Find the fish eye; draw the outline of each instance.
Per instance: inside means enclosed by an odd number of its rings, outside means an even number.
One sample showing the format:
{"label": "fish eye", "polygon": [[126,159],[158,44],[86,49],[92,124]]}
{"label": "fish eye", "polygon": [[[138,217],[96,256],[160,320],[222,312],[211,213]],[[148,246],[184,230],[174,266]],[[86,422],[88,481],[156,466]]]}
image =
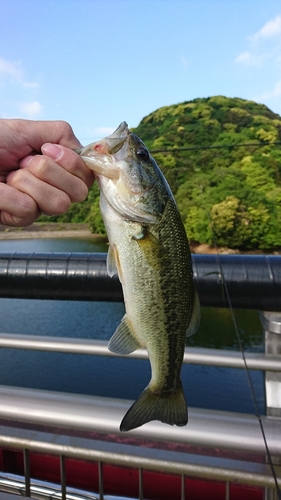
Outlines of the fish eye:
{"label": "fish eye", "polygon": [[136,152],[136,156],[140,159],[143,160],[145,160],[149,159],[149,155],[148,151],[144,148],[138,148]]}

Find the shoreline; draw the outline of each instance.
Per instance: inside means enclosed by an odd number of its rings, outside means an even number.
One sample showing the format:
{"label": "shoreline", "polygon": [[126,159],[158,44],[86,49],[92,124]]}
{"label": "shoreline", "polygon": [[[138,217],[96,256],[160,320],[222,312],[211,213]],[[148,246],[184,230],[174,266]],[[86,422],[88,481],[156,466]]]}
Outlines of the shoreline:
{"label": "shoreline", "polygon": [[2,232],[0,235],[0,241],[9,240],[35,239],[59,238],[76,238],[74,237],[82,238],[97,237],[96,235],[88,234],[88,232],[80,231],[55,231],[51,233],[42,231],[37,233],[31,232],[27,232],[18,234],[18,233],[3,234]]}
{"label": "shoreline", "polygon": [[0,240],[32,239],[57,238],[96,238],[101,236],[99,235],[91,233],[86,224],[64,223],[35,223],[30,226],[22,228],[2,226],[0,228]]}
{"label": "shoreline", "polygon": [[93,234],[89,231],[77,230],[55,230],[53,231],[38,231],[34,232],[32,231],[4,232],[0,232],[0,241],[7,240],[35,239],[58,238],[96,238],[101,236]]}
{"label": "shoreline", "polygon": [[[58,238],[84,238],[89,239],[104,238],[104,236],[91,233],[87,224],[79,223],[41,223],[37,222],[28,227],[20,228],[16,227],[0,226],[0,241],[7,240],[37,239]],[[243,251],[236,249],[231,249],[227,247],[220,247],[216,248],[207,244],[199,244],[193,241],[190,241],[190,249],[192,254],[219,254],[236,255],[240,254],[257,255],[261,255],[265,254],[270,255],[281,255],[281,249],[265,252],[261,250],[249,251]]]}

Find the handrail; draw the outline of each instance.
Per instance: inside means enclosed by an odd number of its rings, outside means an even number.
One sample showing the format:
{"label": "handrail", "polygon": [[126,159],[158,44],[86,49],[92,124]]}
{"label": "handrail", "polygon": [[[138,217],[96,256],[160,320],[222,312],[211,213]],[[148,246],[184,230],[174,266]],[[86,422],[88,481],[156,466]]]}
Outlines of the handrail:
{"label": "handrail", "polygon": [[[269,466],[263,463],[249,463],[231,459],[223,459],[165,450],[144,448],[125,444],[112,443],[65,436],[56,436],[55,442],[53,435],[25,430],[21,430],[22,437],[14,437],[7,428],[2,430],[0,426],[0,446],[16,449],[23,449],[27,448],[31,451],[39,453],[45,453],[101,463],[108,463],[126,467],[158,471],[181,475],[226,482],[230,481],[263,487],[274,488],[274,483]],[[279,484],[281,484],[280,472],[278,470],[277,475]]]}
{"label": "handrail", "polygon": [[[61,490],[61,486],[52,482],[39,480],[32,477],[30,483],[29,496],[23,496],[26,486],[25,477],[15,474],[0,471],[0,484],[1,500],[28,500],[31,498],[36,498],[42,500],[57,500],[62,499]],[[66,499],[69,500],[101,500],[101,496],[76,488],[68,487]],[[120,500],[120,497],[115,497],[111,496],[111,500]]]}
{"label": "handrail", "polygon": [[[229,459],[223,459],[165,450],[144,448],[124,444],[110,443],[65,436],[56,436],[55,443],[51,434],[48,440],[47,433],[31,433],[26,430],[20,431],[24,437],[15,437],[9,434],[8,429],[0,429],[0,446],[16,449],[28,449],[37,453],[41,452],[73,458],[113,464],[126,467],[132,467],[175,474],[227,482],[230,481],[263,487],[274,488],[274,482],[268,465],[261,463],[250,463]],[[280,472],[278,470],[277,475],[279,484],[281,484]]]}
{"label": "handrail", "polygon": [[[36,427],[64,428],[73,431],[82,431],[104,435],[116,436],[119,440],[122,436],[119,430],[120,422],[132,402],[101,397],[4,386],[0,386],[0,420],[18,424],[31,424]],[[177,443],[184,445],[215,449],[228,450],[249,454],[258,454],[264,456],[265,452],[264,443],[260,430],[258,419],[254,415],[196,408],[189,408],[189,421],[187,426],[183,427],[169,426],[157,421],[149,422],[144,426],[131,431],[124,437],[127,438]],[[265,431],[272,456],[281,456],[280,424],[280,419],[262,416]]]}
{"label": "handrail", "polygon": [[[182,474],[227,481],[236,481],[270,487],[275,486],[267,464],[255,464],[245,461],[241,466],[237,460],[227,462],[198,455],[178,454],[166,451],[162,456],[160,450],[142,451],[136,445],[133,451],[125,444],[110,443],[95,442],[91,438],[89,448],[81,446],[76,440],[75,431],[93,434],[113,436],[116,441],[120,440],[119,424],[131,402],[111,399],[30,389],[0,386],[0,447],[15,448],[101,461]],[[46,253],[42,254],[0,254],[0,297],[61,300],[123,301],[122,289],[117,276],[112,279],[106,275],[106,254],[77,254]],[[233,307],[250,308],[271,311],[281,311],[281,256],[193,255],[192,259],[195,282],[202,306],[228,307],[223,288],[225,279]],[[172,442],[201,449],[214,448],[246,455],[251,453],[264,457],[265,451],[258,421],[253,415],[193,408],[189,408],[189,424],[184,428],[166,426],[156,421],[129,432],[131,439]],[[117,356],[107,350],[107,342],[87,339],[77,339],[0,333],[0,348],[28,349],[108,356]],[[184,363],[239,368],[244,368],[244,362],[239,352],[211,349],[187,348],[184,355]],[[275,385],[281,371],[280,356],[261,353],[246,353],[248,369],[267,371],[266,378],[273,376]],[[261,416],[271,455],[281,457],[281,440],[276,438],[280,433],[280,419]],[[47,436],[45,428],[74,431],[70,439],[64,433],[51,435],[49,442],[40,437]],[[280,327],[279,316],[270,313],[264,320],[266,330],[276,320],[278,334]],[[141,349],[130,355],[135,358],[144,359],[148,358],[146,350]],[[25,429],[10,428],[11,423],[20,427],[32,425],[32,433]],[[279,467],[277,481],[281,481]],[[44,433],[39,432],[43,425]]]}
{"label": "handrail", "polygon": [[[107,350],[107,341],[72,338],[41,336],[4,333],[0,333],[0,348],[28,349],[32,350],[43,351],[60,352],[76,354],[83,354],[101,356],[116,357],[117,355]],[[244,362],[240,352],[235,351],[190,347],[185,349],[183,363],[234,368],[245,368]],[[281,372],[281,356],[266,355],[263,353],[246,353],[246,359],[248,368],[252,370],[264,370],[268,371]],[[148,352],[144,349],[139,349],[128,356],[137,359],[148,359]],[[129,357],[124,355],[123,357]]]}
{"label": "handrail", "polygon": [[[121,286],[117,277],[109,278],[106,271],[106,254],[84,253],[50,253],[16,254],[6,253],[0,255],[0,297],[59,300],[115,301],[123,301]],[[219,307],[229,307],[223,288],[224,280],[227,285],[233,308],[247,308],[268,311],[281,311],[281,256],[251,255],[192,255],[192,259],[195,283],[202,306]]]}

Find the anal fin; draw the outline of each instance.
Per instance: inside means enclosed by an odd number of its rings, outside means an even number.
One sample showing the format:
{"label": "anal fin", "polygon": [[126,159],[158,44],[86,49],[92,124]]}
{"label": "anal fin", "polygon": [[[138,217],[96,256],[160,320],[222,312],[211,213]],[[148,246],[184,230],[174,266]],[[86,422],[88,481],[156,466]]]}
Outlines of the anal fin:
{"label": "anal fin", "polygon": [[119,326],[117,328],[110,340],[108,346],[109,351],[119,354],[129,354],[142,347],[138,341],[135,337],[132,332],[132,327],[130,324],[126,315],[124,315]]}

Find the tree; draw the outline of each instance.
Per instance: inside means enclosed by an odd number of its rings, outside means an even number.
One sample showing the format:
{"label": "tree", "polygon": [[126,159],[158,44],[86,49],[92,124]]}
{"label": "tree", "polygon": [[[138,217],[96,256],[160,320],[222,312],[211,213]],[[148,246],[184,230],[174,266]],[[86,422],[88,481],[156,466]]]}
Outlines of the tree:
{"label": "tree", "polygon": [[[238,98],[228,98],[221,95],[207,98],[200,98],[160,108],[143,118],[133,132],[140,137],[151,151],[168,181],[177,201],[188,236],[202,243],[212,243],[213,237],[217,238],[219,243],[233,248],[262,249],[272,249],[281,246],[281,146],[275,143],[281,141],[281,117],[262,104]],[[73,205],[68,213],[52,220],[88,222],[93,232],[104,232],[97,199],[98,187],[94,184],[85,203]]]}

